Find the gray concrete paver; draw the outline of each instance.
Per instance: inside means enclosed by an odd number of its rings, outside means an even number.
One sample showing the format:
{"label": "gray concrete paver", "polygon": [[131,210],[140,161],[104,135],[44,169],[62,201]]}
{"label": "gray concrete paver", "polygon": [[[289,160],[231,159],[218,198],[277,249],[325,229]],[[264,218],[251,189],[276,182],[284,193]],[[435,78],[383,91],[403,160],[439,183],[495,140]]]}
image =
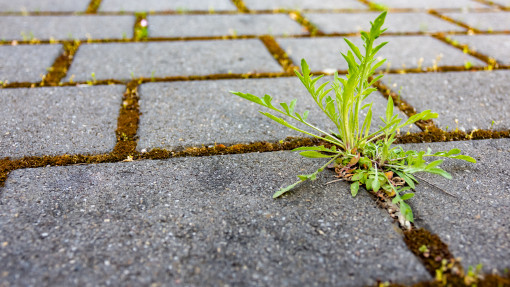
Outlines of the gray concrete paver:
{"label": "gray concrete paver", "polygon": [[382,81],[395,91],[401,91],[401,97],[420,112],[429,109],[439,114],[439,118],[434,120],[435,124],[442,129],[451,131],[457,128],[463,131],[471,131],[475,129],[483,129],[506,130],[510,129],[510,99],[509,95],[510,85],[510,71],[482,71],[478,72],[461,72],[395,75],[387,75]]}
{"label": "gray concrete paver", "polygon": [[367,9],[368,7],[355,0],[346,0],[342,1],[328,0],[317,1],[311,0],[245,0],[243,1],[248,9],[255,10],[263,10],[286,9],[302,10],[305,9]]}
{"label": "gray concrete paver", "polygon": [[[431,147],[433,151],[447,150],[453,148],[460,148],[462,152],[475,158],[478,162],[474,164],[451,160],[446,160],[442,166],[453,175],[453,179],[449,180],[442,177],[426,174],[418,174],[421,182],[417,187],[416,196],[409,201],[416,216],[416,225],[424,227],[438,235],[449,246],[449,250],[457,257],[462,258],[462,264],[466,271],[469,266],[483,264],[483,273],[492,273],[494,269],[500,272],[509,267],[510,249],[510,215],[508,211],[510,207],[510,186],[508,164],[510,160],[510,139],[501,139],[497,140],[489,140],[411,145],[405,145],[406,149],[417,148],[421,150]],[[447,191],[456,197],[449,196],[439,189]]]}
{"label": "gray concrete paver", "polygon": [[[297,97],[296,111],[301,113],[308,109],[310,113],[308,118],[309,122],[324,130],[336,130],[335,125],[322,113],[297,77],[292,78],[236,80],[160,83],[143,84],[140,88],[140,107],[141,115],[138,133],[140,138],[137,145],[138,150],[150,150],[156,148],[176,149],[184,147],[219,144],[231,144],[264,141],[276,141],[284,139],[289,136],[303,136],[305,135],[278,124],[257,112],[260,110],[269,111],[262,107],[229,93],[229,91],[239,91],[245,93],[250,93],[260,97],[267,93],[273,96],[273,103],[276,107],[281,102],[288,102]],[[383,125],[379,117],[384,115],[387,102],[381,94],[374,92],[368,100],[374,100],[373,111],[372,131],[376,132],[378,125]],[[288,120],[301,128],[312,132],[314,131],[289,118]],[[420,131],[415,125],[402,131],[416,132]],[[401,118],[407,118],[401,112]],[[332,81],[332,76],[326,79]]]}
{"label": "gray concrete paver", "polygon": [[128,80],[132,78],[144,77],[148,78],[157,77],[200,75],[237,73],[262,72],[282,72],[282,68],[267,50],[260,40],[254,39],[245,39],[243,40],[191,41],[183,42],[158,42],[85,44],[80,47],[67,74],[67,80],[74,76],[74,81],[82,81],[93,80],[92,73],[94,73],[97,80],[106,79]]}
{"label": "gray concrete paver", "polygon": [[[466,31],[466,29],[457,25],[445,21],[426,13],[389,13],[386,18],[384,27],[388,28],[387,33],[394,33],[419,32],[425,32],[430,33],[442,31]],[[366,13],[305,13],[305,17],[318,27],[323,33],[354,33],[362,31],[368,31],[370,28],[370,21],[373,21],[381,13],[377,12],[368,12]]]}
{"label": "gray concrete paver", "polygon": [[187,11],[237,11],[236,6],[229,0],[174,0],[170,1],[150,0],[141,1],[135,0],[103,0],[99,8],[99,11],[117,12],[136,12],[167,11],[169,10],[186,12]]}
{"label": "gray concrete paver", "polygon": [[456,35],[450,37],[459,43],[468,45],[470,49],[490,57],[495,58],[498,63],[505,65],[510,65],[510,35],[476,35],[470,36]]}
{"label": "gray concrete paver", "polygon": [[395,8],[418,9],[430,9],[455,8],[464,10],[468,10],[474,8],[489,8],[492,6],[485,5],[475,1],[467,0],[450,0],[446,1],[440,0],[414,1],[400,0],[370,0],[374,3],[380,4],[389,8]]}
{"label": "gray concrete paver", "polygon": [[71,1],[67,0],[47,0],[43,1],[37,0],[18,0],[14,1],[8,0],[0,0],[0,11],[3,12],[66,12],[85,12],[89,4],[90,0],[75,0]]}
{"label": "gray concrete paver", "polygon": [[[475,67],[487,66],[485,63],[469,55],[463,53],[457,49],[429,36],[381,36],[375,44],[385,41],[390,42],[378,52],[378,59],[387,59],[386,63],[380,69],[389,69],[416,68],[431,68],[435,64],[438,66],[458,66],[463,67],[468,61]],[[349,68],[339,52],[347,53],[348,47],[342,37],[321,37],[319,38],[296,38],[292,39],[278,38],[277,41],[295,63],[300,63],[301,59],[305,58],[312,71],[319,71],[346,70]],[[348,37],[352,42],[362,49],[362,43],[359,37],[354,38]]]}
{"label": "gray concrete paver", "polygon": [[6,16],[0,17],[0,39],[5,40],[33,40],[31,39],[46,40],[52,39],[59,40],[70,40],[79,39],[83,40],[92,39],[112,39],[133,38],[133,28],[135,20],[134,16],[123,15],[117,16],[102,16],[82,15],[80,16]]}
{"label": "gray concrete paver", "polygon": [[5,82],[29,82],[36,83],[41,81],[43,76],[49,73],[47,69],[51,67],[56,58],[59,56],[62,51],[62,45],[42,45],[28,45],[6,46],[0,46],[0,81]]}
{"label": "gray concrete paver", "polygon": [[510,31],[510,12],[479,12],[477,13],[442,13],[444,15],[468,25],[471,27],[480,31],[488,32],[497,31]]}
{"label": "gray concrete paver", "polygon": [[23,89],[0,89],[0,158],[8,157],[15,158],[38,155],[87,154],[98,154],[111,152],[116,142],[115,130],[117,126],[117,118],[120,107],[122,95],[125,90],[125,86],[96,86],[94,87],[54,87]]}
{"label": "gray concrete paver", "polygon": [[400,236],[394,229],[385,211],[379,209],[367,193],[361,193],[353,199],[346,183],[324,185],[334,176],[330,171],[315,182],[304,185],[286,197],[278,200],[272,199],[271,194],[283,184],[292,182],[296,173],[308,172],[322,164],[318,161],[306,160],[291,152],[276,152],[153,161],[18,170],[12,173],[2,191],[0,210],[0,240],[3,244],[0,256],[8,275],[3,279],[14,284],[72,285],[93,286],[108,284],[115,285],[178,284],[208,286],[232,285],[261,286],[329,285],[342,286],[373,286],[377,280],[409,283],[431,279],[423,267],[407,249]]}
{"label": "gray concrete paver", "polygon": [[149,33],[150,37],[187,37],[210,36],[227,36],[250,35],[296,35],[307,34],[307,30],[284,14],[267,14],[255,15],[245,14],[243,15],[156,15],[148,16],[149,28]]}

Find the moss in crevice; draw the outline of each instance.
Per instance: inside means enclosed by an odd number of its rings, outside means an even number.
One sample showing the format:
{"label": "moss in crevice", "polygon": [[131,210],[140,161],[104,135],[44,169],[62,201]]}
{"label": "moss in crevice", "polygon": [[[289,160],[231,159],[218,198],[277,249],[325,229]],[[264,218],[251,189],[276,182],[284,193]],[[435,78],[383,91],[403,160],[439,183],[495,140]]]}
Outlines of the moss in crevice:
{"label": "moss in crevice", "polygon": [[86,10],[86,13],[89,14],[93,14],[97,13],[98,10],[101,4],[101,1],[103,0],[91,0]]}
{"label": "moss in crevice", "polygon": [[445,15],[441,14],[435,10],[431,9],[433,10],[429,10],[428,13],[433,16],[437,17],[443,20],[464,28],[468,30],[469,32],[467,33],[480,33],[480,31],[479,30],[464,23],[453,19]]}
{"label": "moss in crevice", "polygon": [[447,132],[437,129],[436,130],[410,134],[406,135],[401,135],[397,137],[396,144],[419,143],[444,142],[456,141],[475,140],[491,139],[510,138],[510,131],[475,130],[470,132],[456,131],[451,132]]}
{"label": "moss in crevice", "polygon": [[297,22],[306,29],[311,36],[321,35],[325,35],[324,34],[317,26],[312,23],[302,15],[300,11],[290,11],[289,13],[289,17]]}
{"label": "moss in crevice", "polygon": [[137,133],[140,114],[139,113],[139,103],[138,88],[141,81],[131,81],[126,86],[126,91],[123,96],[122,102],[122,106],[119,113],[116,132],[117,142],[111,154],[116,159],[120,160],[125,159],[129,156],[134,156],[136,153],[137,137]]}
{"label": "moss in crevice", "polygon": [[237,8],[240,13],[250,13],[250,10],[248,9],[243,1],[244,0],[232,0],[233,3]]}
{"label": "moss in crevice", "polygon": [[260,39],[275,59],[276,59],[286,72],[291,72],[297,69],[299,69],[298,68],[288,56],[287,54],[280,46],[276,41],[273,36],[267,35],[265,35],[260,37]]}
{"label": "moss in crevice", "polygon": [[491,70],[499,68],[499,64],[495,59],[478,52],[471,49],[468,45],[464,45],[457,42],[444,35],[443,33],[437,33],[432,35],[435,38],[462,51],[462,52],[470,55],[483,61],[487,63],[489,65],[484,69],[489,70]]}
{"label": "moss in crevice", "polygon": [[143,12],[139,12],[135,14],[136,18],[133,29],[133,40],[136,41],[140,41],[147,40],[148,36],[148,28],[147,13]]}
{"label": "moss in crevice", "polygon": [[40,86],[55,86],[59,85],[61,80],[65,77],[75,55],[80,45],[80,41],[68,41],[63,43],[63,49],[62,54],[59,55],[53,64],[48,73],[44,78],[40,84]]}

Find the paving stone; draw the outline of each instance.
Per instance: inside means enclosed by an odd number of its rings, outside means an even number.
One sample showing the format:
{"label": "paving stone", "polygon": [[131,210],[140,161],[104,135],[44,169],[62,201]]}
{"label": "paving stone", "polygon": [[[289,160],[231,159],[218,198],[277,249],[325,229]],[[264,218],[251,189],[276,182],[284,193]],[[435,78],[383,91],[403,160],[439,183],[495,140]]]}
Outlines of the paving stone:
{"label": "paving stone", "polygon": [[[389,13],[386,18],[384,27],[387,28],[389,33],[422,32],[457,31],[465,31],[466,29],[448,22],[443,21],[438,18],[426,13]],[[366,13],[306,13],[305,17],[309,19],[312,23],[316,24],[320,30],[326,33],[353,33],[361,31],[370,31],[370,22],[374,20],[380,13],[368,12]]]}
{"label": "paving stone", "polygon": [[99,11],[127,12],[154,11],[165,11],[169,10],[178,11],[237,11],[236,6],[229,0],[174,0],[170,1],[150,0],[143,1],[133,0],[102,0]]}
{"label": "paving stone", "polygon": [[413,1],[401,0],[372,0],[373,4],[374,3],[380,4],[389,8],[400,8],[423,9],[431,9],[454,8],[462,9],[464,10],[474,8],[488,8],[491,6],[481,4],[481,3],[475,1],[465,0],[450,0],[446,1],[442,0]]}
{"label": "paving stone", "polygon": [[376,280],[390,280],[406,284],[431,279],[423,267],[408,250],[395,230],[387,213],[379,208],[367,193],[360,193],[355,199],[350,196],[349,185],[343,182],[325,185],[334,175],[329,170],[315,182],[302,185],[283,199],[273,200],[271,194],[283,184],[291,183],[297,173],[308,172],[321,165],[322,161],[306,160],[290,152],[278,152],[151,161],[17,170],[10,174],[0,198],[0,257],[7,275],[3,280],[15,285],[151,285],[182,284],[186,286],[290,286],[305,285],[364,286],[375,285]]}
{"label": "paving stone", "polygon": [[290,19],[287,15],[279,14],[254,15],[252,14],[242,14],[238,15],[156,15],[148,17],[150,37],[186,37],[209,36],[240,35],[286,35],[307,34],[306,30],[296,22]]}
{"label": "paving stone", "polygon": [[[153,83],[145,84],[140,87],[140,105],[141,115],[138,133],[138,150],[159,148],[176,149],[184,147],[219,144],[231,144],[264,141],[276,141],[284,139],[289,136],[306,136],[297,132],[278,124],[258,113],[265,108],[231,94],[227,91],[239,91],[261,96],[267,93],[274,97],[273,103],[277,106],[279,102],[288,102],[297,97],[296,112],[310,111],[309,122],[324,130],[336,130],[335,126],[320,110],[297,78],[280,78],[278,79],[260,79],[159,83]],[[374,133],[382,123],[379,117],[384,115],[387,102],[381,94],[373,93],[368,100],[374,100],[372,129]],[[420,131],[417,127],[413,126],[409,128],[411,132]],[[312,132],[296,122],[299,127]],[[401,118],[407,118],[401,112]]]}
{"label": "paving stone", "polygon": [[78,16],[6,16],[0,17],[0,39],[5,40],[30,40],[32,39],[47,40],[52,38],[57,40],[78,39],[106,39],[111,38],[116,39],[129,38],[133,38],[133,28],[135,20],[135,16],[98,16],[84,15]]}
{"label": "paving stone", "polygon": [[17,158],[25,156],[42,155],[85,154],[98,154],[110,152],[113,148],[116,142],[115,132],[124,86],[97,86],[93,87],[55,87],[24,89],[0,89],[0,158],[7,157]]}
{"label": "paving stone", "polygon": [[[442,166],[447,171],[452,174],[453,179],[449,180],[441,177],[427,174],[419,174],[420,183],[417,187],[416,196],[409,201],[417,218],[415,223],[439,235],[442,241],[446,243],[455,257],[461,257],[465,271],[470,266],[483,265],[483,273],[491,273],[495,270],[502,271],[509,267],[510,247],[510,186],[508,164],[510,160],[510,139],[501,139],[491,140],[413,145],[405,148],[417,148],[421,150],[431,147],[433,151],[447,150],[453,148],[460,148],[463,154],[469,155],[478,160],[476,164],[467,163],[462,161],[446,160]],[[444,193],[441,189],[454,195],[450,196]]]}
{"label": "paving stone", "polygon": [[363,9],[368,7],[356,1],[352,0],[345,0],[341,1],[329,0],[316,1],[312,0],[244,0],[246,7],[251,10],[263,10],[286,9],[294,9],[298,10],[307,9]]}
{"label": "paving stone", "polygon": [[510,35],[487,35],[465,36],[460,36],[451,36],[452,39],[457,41],[462,44],[466,44],[472,49],[487,56],[492,57],[496,59],[498,63],[505,65],[510,65]]}
{"label": "paving stone", "polygon": [[[485,66],[485,63],[475,58],[463,53],[457,49],[429,36],[388,36],[379,38],[376,44],[383,41],[390,42],[378,52],[378,59],[387,58],[387,63],[380,68],[385,69],[419,68],[420,59],[423,59],[421,67],[433,67],[435,62],[439,66],[458,66],[463,67],[468,61],[474,66]],[[312,71],[348,70],[348,65],[338,52],[347,52],[348,46],[343,39],[343,37],[317,37],[315,38],[294,38],[290,39],[278,38],[277,41],[295,63],[300,63],[302,57],[306,59]],[[358,36],[354,38],[347,38],[360,47],[362,47],[362,43]]]}
{"label": "paving stone", "polygon": [[41,81],[43,76],[47,74],[47,69],[51,67],[56,58],[60,55],[62,49],[62,45],[29,45],[7,46],[2,45],[0,48],[0,81],[17,82],[31,82],[36,83]]}
{"label": "paving stone", "polygon": [[510,108],[510,99],[509,95],[510,87],[510,71],[496,71],[488,72],[483,71],[479,72],[457,72],[397,75],[387,75],[382,81],[395,91],[401,91],[402,98],[419,111],[430,109],[439,114],[439,118],[434,120],[435,124],[443,129],[453,130],[457,128],[464,131],[470,131],[476,129],[483,129],[506,130],[510,129]]}
{"label": "paving stone", "polygon": [[510,13],[504,12],[480,12],[478,13],[444,13],[444,15],[468,25],[471,27],[481,31],[510,31]]}
{"label": "paving stone", "polygon": [[0,0],[0,11],[5,12],[44,12],[48,11],[63,12],[85,12],[89,4],[90,0],[75,0],[71,1],[65,0],[47,0],[43,1],[37,0],[18,0],[14,1],[8,0]]}
{"label": "paving stone", "polygon": [[102,43],[81,45],[67,75],[68,80],[74,75],[74,81],[81,81],[92,80],[91,73],[95,73],[96,79],[111,79],[126,80],[135,77],[158,77],[198,75],[258,72],[279,72],[284,71],[259,40],[255,39],[246,39],[242,40],[193,41],[179,42],[154,42],[132,43]]}
{"label": "paving stone", "polygon": [[502,5],[502,6],[507,8],[510,7],[510,0],[493,0],[495,1],[491,1],[496,4]]}

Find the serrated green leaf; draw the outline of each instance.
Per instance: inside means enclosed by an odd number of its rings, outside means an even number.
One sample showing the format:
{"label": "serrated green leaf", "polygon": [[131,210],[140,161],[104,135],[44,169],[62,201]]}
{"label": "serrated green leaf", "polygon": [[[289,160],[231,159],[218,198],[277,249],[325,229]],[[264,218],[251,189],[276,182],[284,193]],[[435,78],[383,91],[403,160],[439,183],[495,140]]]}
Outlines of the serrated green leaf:
{"label": "serrated green leaf", "polygon": [[348,45],[354,53],[359,60],[361,61],[363,57],[362,54],[361,54],[359,49],[350,41],[346,38],[344,38],[344,40]]}
{"label": "serrated green leaf", "polygon": [[302,182],[302,180],[299,181],[286,187],[281,189],[275,193],[274,192],[273,197],[274,199],[279,197],[285,193],[289,191],[293,188],[298,184]]}
{"label": "serrated green leaf", "polygon": [[231,93],[245,99],[258,104],[260,105],[264,105],[263,101],[258,97],[251,94],[247,94],[239,92],[230,91],[230,93]]}
{"label": "serrated green leaf", "polygon": [[400,210],[405,219],[411,222],[414,222],[414,218],[413,213],[411,208],[408,204],[401,200],[399,204]]}
{"label": "serrated green leaf", "polygon": [[478,162],[473,158],[469,156],[465,155],[457,155],[459,156],[454,156],[450,158],[457,159],[458,159],[473,163],[474,163]]}
{"label": "serrated green leaf", "polygon": [[401,196],[402,201],[403,200],[407,200],[413,197],[414,197],[415,194],[413,193],[408,193]]}
{"label": "serrated green leaf", "polygon": [[444,160],[437,160],[435,161],[434,161],[428,164],[425,168],[425,170],[431,169],[436,167],[443,163]]}
{"label": "serrated green leaf", "polygon": [[356,181],[354,182],[350,185],[351,193],[352,197],[355,197],[357,194],[359,190],[359,182]]}
{"label": "serrated green leaf", "polygon": [[440,175],[448,179],[452,179],[452,175],[447,172],[439,168],[431,168],[426,170],[427,172]]}
{"label": "serrated green leaf", "polygon": [[301,156],[309,158],[330,158],[336,156],[334,155],[327,155],[320,153],[316,151],[304,151],[300,153]]}

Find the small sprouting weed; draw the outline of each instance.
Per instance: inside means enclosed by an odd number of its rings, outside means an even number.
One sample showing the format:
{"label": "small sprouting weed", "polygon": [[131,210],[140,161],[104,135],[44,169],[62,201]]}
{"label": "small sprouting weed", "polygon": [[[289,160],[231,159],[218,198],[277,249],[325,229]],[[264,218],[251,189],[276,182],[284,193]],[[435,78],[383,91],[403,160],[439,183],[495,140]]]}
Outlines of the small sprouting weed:
{"label": "small sprouting weed", "polygon": [[[364,43],[364,53],[348,39],[344,39],[350,49],[343,57],[348,63],[348,72],[345,78],[335,73],[333,83],[328,87],[329,82],[322,83],[319,87],[315,86],[323,76],[313,77],[306,61],[301,60],[301,71],[294,71],[322,112],[337,126],[335,131],[324,130],[307,121],[309,111],[295,112],[297,99],[290,102],[273,105],[271,96],[267,94],[260,98],[251,94],[236,92],[231,92],[240,97],[265,107],[273,113],[261,111],[261,114],[289,128],[325,142],[326,145],[295,148],[301,155],[308,158],[323,158],[329,160],[312,174],[297,175],[298,181],[277,191],[272,197],[276,198],[284,194],[302,182],[309,180],[316,180],[318,174],[327,168],[334,169],[339,179],[350,182],[351,195],[355,197],[361,187],[378,196],[392,198],[392,203],[398,206],[405,220],[403,226],[410,227],[414,219],[412,209],[405,201],[414,196],[413,190],[418,181],[413,174],[419,172],[437,174],[450,179],[451,175],[438,166],[444,161],[440,159],[427,163],[425,157],[437,157],[459,159],[474,163],[475,159],[462,154],[457,147],[449,151],[433,152],[430,148],[425,151],[404,151],[402,147],[393,145],[399,130],[418,121],[437,118],[438,114],[427,110],[412,116],[404,121],[394,111],[394,100],[389,96],[385,115],[381,118],[383,123],[374,133],[371,128],[372,114],[372,104],[364,102],[371,93],[377,90],[373,85],[382,78],[382,74],[372,77],[377,69],[385,64],[385,59],[377,60],[376,53],[388,43],[386,41],[375,46],[375,41],[386,29],[382,28],[387,13],[383,12],[374,21],[369,32],[361,31],[361,37]],[[300,123],[309,129],[303,129],[279,116],[273,114],[280,114]],[[361,120],[361,114],[366,114],[365,118]]]}
{"label": "small sprouting weed", "polygon": [[470,61],[466,61],[464,65],[465,70],[466,69],[469,69],[473,67],[473,65]]}
{"label": "small sprouting weed", "polygon": [[153,70],[151,73],[151,81],[154,82],[155,80],[155,72],[157,71]]}

